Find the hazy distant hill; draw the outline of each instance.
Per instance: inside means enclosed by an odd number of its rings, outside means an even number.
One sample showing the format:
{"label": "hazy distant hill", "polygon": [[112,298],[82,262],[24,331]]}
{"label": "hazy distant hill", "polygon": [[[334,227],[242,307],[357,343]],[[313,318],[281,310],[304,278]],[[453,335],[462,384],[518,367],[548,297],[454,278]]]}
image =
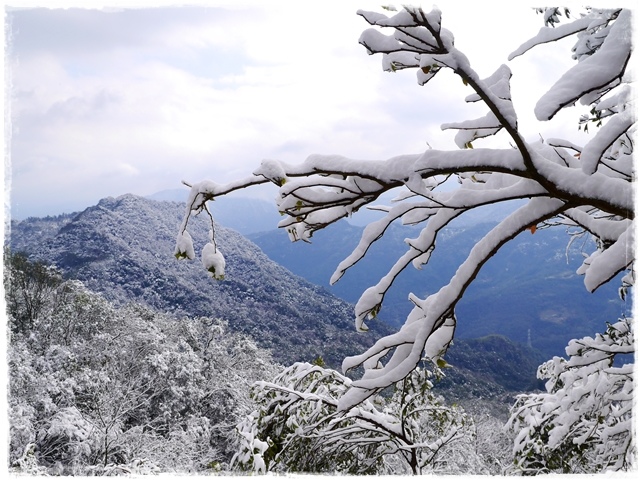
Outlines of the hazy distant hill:
{"label": "hazy distant hill", "polygon": [[[210,279],[199,261],[177,261],[173,255],[178,226],[184,212],[184,205],[172,202],[158,202],[131,195],[108,198],[78,214],[42,219],[29,219],[12,224],[10,243],[14,251],[26,251],[34,257],[54,264],[69,276],[83,281],[90,289],[102,293],[109,299],[123,303],[132,300],[141,301],[161,310],[194,316],[220,317],[228,320],[231,328],[251,334],[261,346],[273,349],[276,360],[285,363],[301,360],[312,360],[320,354],[335,366],[339,364],[344,356],[358,353],[389,329],[380,323],[372,323],[370,334],[359,334],[354,331],[352,306],[274,263],[253,244],[235,231],[218,226],[219,244],[227,259],[226,279],[220,282]],[[197,249],[205,245],[209,228],[205,220],[196,218],[190,231]]]}
{"label": "hazy distant hill", "polygon": [[[282,218],[277,209],[275,202],[252,198],[228,196],[222,196],[209,203],[209,207],[217,222],[226,227],[234,229],[244,235],[260,233],[276,229],[278,223]],[[453,221],[452,225],[457,228],[465,228],[488,222],[494,222],[496,218],[501,218],[524,202],[512,201],[503,204],[489,205],[478,208],[464,214]],[[164,190],[148,196],[146,198],[159,201],[186,202],[189,191],[186,187],[181,189],[172,189]],[[365,226],[369,223],[382,217],[379,211],[363,208],[346,220],[352,226]],[[384,195],[375,204],[391,205],[393,196]]]}
{"label": "hazy distant hill", "polygon": [[[498,333],[520,343],[527,344],[529,332],[532,346],[550,356],[563,354],[567,341],[576,337],[591,336],[603,329],[606,321],[616,321],[625,309],[630,310],[631,302],[623,303],[617,296],[618,283],[614,280],[591,295],[586,290],[580,277],[574,273],[581,263],[581,243],[575,243],[566,256],[568,237],[562,228],[523,233],[507,245],[483,267],[481,273],[465,294],[457,309],[458,325],[455,338],[476,338]],[[355,303],[362,292],[385,274],[393,263],[406,249],[403,239],[418,236],[418,229],[392,225],[381,239],[374,244],[364,259],[354,267],[333,287],[327,283],[335,268],[353,249],[361,237],[362,229],[343,221],[314,234],[311,244],[289,242],[284,231],[270,231],[249,236],[270,258],[314,283],[326,286],[336,295]],[[410,267],[397,278],[379,315],[381,319],[395,325],[402,323],[413,305],[406,299],[409,292],[422,296],[435,292],[448,281],[474,245],[494,224],[476,223],[462,227],[444,230],[429,263],[421,271]]]}
{"label": "hazy distant hill", "polygon": [[[223,196],[208,204],[216,222],[223,226],[233,229],[244,235],[266,231],[275,229],[282,218],[278,212],[275,202],[269,202],[259,199]],[[148,199],[160,201],[186,202],[189,190],[185,189],[172,189],[159,192],[149,196]]]}

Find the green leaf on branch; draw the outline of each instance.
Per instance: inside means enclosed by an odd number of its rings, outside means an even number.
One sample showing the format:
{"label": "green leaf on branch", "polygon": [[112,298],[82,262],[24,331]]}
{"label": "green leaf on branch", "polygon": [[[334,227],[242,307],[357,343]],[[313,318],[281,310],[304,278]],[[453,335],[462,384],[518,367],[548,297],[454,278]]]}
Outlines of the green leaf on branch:
{"label": "green leaf on branch", "polygon": [[440,358],[439,357],[436,362],[437,367],[442,369],[443,368],[451,367],[444,359]]}

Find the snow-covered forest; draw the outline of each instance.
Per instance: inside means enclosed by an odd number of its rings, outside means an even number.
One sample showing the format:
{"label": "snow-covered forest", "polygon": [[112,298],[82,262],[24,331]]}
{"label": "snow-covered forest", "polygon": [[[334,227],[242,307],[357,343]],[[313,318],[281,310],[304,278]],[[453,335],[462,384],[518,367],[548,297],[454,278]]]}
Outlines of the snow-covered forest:
{"label": "snow-covered forest", "polygon": [[[538,102],[534,112],[520,112],[510,90],[511,69],[501,64],[488,78],[481,78],[471,66],[482,59],[469,59],[454,46],[454,34],[446,29],[446,11],[387,7],[379,12],[358,12],[370,26],[359,39],[369,54],[381,54],[383,69],[403,76],[408,69],[417,72],[417,93],[428,98],[428,82],[436,75],[448,75],[470,89],[465,101],[484,105],[486,116],[442,124],[444,130],[456,130],[457,148],[402,155],[386,160],[361,161],[337,156],[313,155],[296,166],[267,159],[250,176],[223,186],[211,181],[189,182],[190,194],[175,246],[175,257],[185,263],[198,257],[212,284],[232,281],[234,256],[225,257],[223,235],[233,235],[218,227],[206,204],[217,197],[260,184],[276,184],[281,223],[292,241],[309,241],[314,232],[369,206],[384,214],[365,228],[356,249],[338,265],[330,282],[338,282],[393,225],[420,227],[417,237],[405,239],[406,250],[383,277],[372,281],[355,306],[355,330],[379,337],[342,361],[341,372],[328,365],[322,355],[285,366],[248,334],[232,330],[224,317],[199,317],[166,312],[135,302],[113,302],[47,265],[6,249],[4,260],[8,329],[10,470],[33,475],[107,475],[179,473],[474,474],[524,475],[626,471],[637,469],[634,424],[633,319],[623,315],[602,325],[600,333],[570,341],[564,358],[556,357],[540,365],[537,377],[545,382],[543,390],[519,394],[503,419],[481,404],[458,406],[437,393],[438,382],[450,374],[447,353],[457,326],[456,306],[487,261],[521,232],[565,227],[568,245],[589,237],[595,242],[578,269],[590,293],[610,282],[619,284],[620,298],[631,298],[634,281],[633,162],[635,123],[633,90],[627,70],[631,60],[631,12],[624,9],[588,9],[580,13],[551,7],[537,11],[544,25],[536,36],[513,50],[511,60],[542,44],[573,36],[575,63]],[[396,333],[375,329],[389,288],[403,269],[429,269],[445,228],[458,217],[476,208],[515,200],[524,202],[481,238],[449,280],[436,292],[423,298],[407,292],[413,309]],[[518,119],[529,114],[544,122],[566,108],[575,110],[576,127],[591,131],[586,145],[520,131]],[[196,214],[210,222],[208,239],[193,234]],[[375,205],[381,194],[395,193],[392,206]],[[498,139],[504,147],[482,148],[486,138]]]}
{"label": "snow-covered forest", "polygon": [[5,258],[11,338],[8,356],[10,375],[10,461],[13,467],[29,474],[96,475],[140,473],[216,471],[232,453],[234,426],[252,405],[249,392],[253,382],[275,375],[279,369],[268,351],[261,349],[248,337],[228,332],[225,321],[208,318],[176,318],[133,303],[119,308],[87,289],[78,280],[63,281],[60,274],[40,263],[32,263],[19,253]]}
{"label": "snow-covered forest", "polygon": [[[390,432],[386,443],[381,443],[374,426],[357,417],[340,422],[346,427],[353,423],[373,446],[361,452],[356,444],[344,454],[329,452],[308,459],[310,441],[295,438],[296,425],[309,422],[306,403],[275,407],[283,398],[275,396],[284,384],[309,390],[307,401],[314,399],[321,405],[315,416],[322,416],[324,430],[335,422],[335,400],[352,381],[327,367],[319,357],[314,364],[298,363],[286,368],[273,361],[270,351],[258,347],[250,337],[229,330],[226,321],[209,318],[177,317],[131,302],[119,308],[76,280],[63,280],[59,272],[40,263],[28,261],[22,254],[7,253],[5,259],[11,339],[8,354],[10,377],[10,470],[33,475],[106,475],[180,473],[203,474],[253,471],[253,450],[260,439],[249,435],[255,420],[271,432],[271,443],[291,443],[286,456],[279,456],[277,469],[288,471],[383,473],[402,473],[429,464],[430,470],[443,473],[473,473],[500,474],[509,464],[509,436],[501,431],[504,420],[482,409],[475,417],[431,393],[432,381],[443,372],[436,366],[418,371],[391,395],[383,395],[367,406],[373,414],[385,411],[388,419],[404,419],[408,407],[417,411],[403,421],[408,428],[416,421],[422,423],[415,440],[423,443],[414,466],[399,453],[388,452],[392,445],[407,446],[408,438]],[[256,411],[267,408],[279,414],[256,418]]]}

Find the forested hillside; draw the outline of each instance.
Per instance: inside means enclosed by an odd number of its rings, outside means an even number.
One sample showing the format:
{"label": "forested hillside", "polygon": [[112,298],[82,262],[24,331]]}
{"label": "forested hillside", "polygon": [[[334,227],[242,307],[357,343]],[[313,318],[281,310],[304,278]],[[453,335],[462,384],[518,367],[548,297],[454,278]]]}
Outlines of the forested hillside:
{"label": "forested hillside", "polygon": [[[271,358],[282,364],[321,359],[336,367],[344,356],[367,345],[367,336],[353,332],[353,306],[301,279],[265,256],[258,247],[234,231],[217,225],[229,264],[224,281],[213,281],[198,262],[179,262],[172,256],[176,227],[185,205],[127,195],[106,199],[80,213],[11,223],[10,249],[59,268],[68,282],[42,266],[41,274],[57,279],[43,290],[40,302],[23,303],[16,289],[8,289],[13,332],[10,350],[11,382],[11,461],[24,472],[57,474],[116,474],[169,471],[201,473],[230,468],[233,455],[242,452],[234,426],[256,406],[249,396],[252,383],[270,381],[280,369]],[[574,315],[589,309],[589,297],[572,299],[570,285],[577,284],[573,274],[541,277],[530,273],[557,268],[561,261],[559,238],[542,231],[531,237],[529,233],[490,266],[472,293],[479,299],[467,304],[471,319],[495,334],[476,339],[457,338],[446,355],[447,364],[429,392],[443,399],[429,398],[428,403],[447,403],[464,407],[450,412],[447,404],[440,405],[456,424],[455,446],[463,452],[472,449],[484,453],[465,468],[457,456],[452,462],[432,461],[443,472],[503,472],[508,464],[509,441],[505,434],[495,437],[518,393],[544,388],[534,373],[555,347],[550,335],[540,349],[530,349],[499,334],[517,333],[522,339],[527,320],[505,307],[509,324],[481,316],[488,297],[492,306],[511,303],[512,285],[503,282],[505,298],[496,295],[496,282],[517,265],[523,304],[534,306],[532,315],[540,317],[547,304],[535,305],[540,298],[563,295]],[[314,244],[291,244],[277,232],[254,236],[273,257],[312,278],[326,275],[360,236],[361,229],[341,222],[332,230],[321,232]],[[429,271],[415,271],[397,279],[398,286],[438,284],[486,225],[478,224],[466,230],[467,238],[451,230],[444,251]],[[363,287],[368,275],[382,267],[365,264],[341,281],[344,298]],[[196,244],[207,242],[206,222],[200,222],[192,231]],[[377,246],[379,260],[394,254],[392,243]],[[401,310],[407,301],[391,293],[388,308]],[[391,328],[374,320],[373,333],[391,332]],[[397,241],[404,233],[393,225],[387,237]],[[473,425],[478,434],[474,441],[465,434]],[[554,276],[568,281],[554,283]],[[385,470],[394,463],[385,460]]]}
{"label": "forested hillside", "polygon": [[[276,360],[285,364],[297,361],[310,361],[321,355],[330,365],[338,366],[344,356],[372,343],[375,333],[387,333],[391,330],[380,322],[373,322],[371,334],[358,334],[353,329],[353,307],[332,295],[326,290],[301,279],[269,259],[256,246],[236,232],[220,226],[215,228],[225,234],[224,248],[230,260],[225,280],[217,283],[209,277],[199,261],[179,263],[173,255],[177,227],[184,212],[184,205],[172,202],[159,202],[131,195],[108,198],[80,213],[53,218],[31,219],[11,223],[10,248],[15,252],[26,251],[32,258],[56,266],[66,277],[81,280],[90,289],[119,304],[135,301],[174,315],[218,317],[226,319],[231,330],[251,335],[261,347],[272,349]],[[199,222],[193,234],[195,242],[206,243],[208,229],[207,222]]]}
{"label": "forested hillside", "polygon": [[[238,457],[248,445],[242,426],[259,407],[260,398],[251,396],[253,383],[263,384],[280,379],[283,367],[274,362],[271,351],[259,348],[251,337],[230,330],[224,319],[162,313],[132,301],[118,305],[87,289],[79,280],[65,280],[59,272],[39,262],[30,262],[24,254],[5,253],[5,281],[11,341],[8,348],[9,378],[9,460],[12,471],[32,475],[111,475],[177,473],[208,474],[246,469]],[[453,365],[435,375],[427,371],[420,397],[443,416],[429,421],[422,436],[439,446],[442,429],[451,435],[432,455],[434,469],[445,474],[462,472],[499,474],[509,465],[509,438],[501,429],[515,392],[528,388],[531,377],[522,366],[534,369],[534,356],[503,338],[479,342],[484,346],[479,349],[467,340],[452,348],[450,359]],[[392,413],[403,407],[404,389],[380,395],[375,405]],[[376,473],[399,473],[405,469],[395,455],[382,463],[376,462]],[[497,348],[506,361],[497,365],[490,361]],[[315,359],[318,372],[337,373],[326,369],[322,358]],[[273,426],[282,429],[295,417],[287,418]],[[288,369],[309,365],[297,363]]]}

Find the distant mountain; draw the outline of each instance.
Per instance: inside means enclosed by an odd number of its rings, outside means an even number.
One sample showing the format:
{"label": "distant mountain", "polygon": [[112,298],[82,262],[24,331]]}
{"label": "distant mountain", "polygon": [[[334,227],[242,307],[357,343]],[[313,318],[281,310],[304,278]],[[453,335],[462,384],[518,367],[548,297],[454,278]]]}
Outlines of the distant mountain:
{"label": "distant mountain", "polygon": [[[275,203],[253,198],[231,197],[223,196],[208,204],[213,216],[220,225],[233,229],[244,235],[256,233],[275,229],[282,218],[278,212]],[[186,187],[185,189],[174,189],[162,191],[147,197],[152,200],[163,201],[186,202],[189,191]]]}
{"label": "distant mountain", "polygon": [[[548,356],[563,355],[567,341],[576,337],[590,336],[602,330],[605,322],[615,321],[619,316],[630,311],[631,302],[622,303],[617,296],[618,283],[614,280],[592,294],[586,292],[581,277],[574,274],[582,259],[583,241],[574,243],[567,251],[568,238],[563,228],[523,233],[506,245],[484,267],[459,304],[457,311],[459,322],[456,334],[457,339],[477,338],[493,334],[503,335],[524,345],[529,342]],[[255,199],[222,197],[209,204],[216,219],[222,225],[231,227],[246,235],[262,249],[271,259],[314,284],[324,286],[335,295],[351,303],[356,302],[362,292],[379,279],[405,250],[404,239],[418,236],[417,228],[392,225],[383,238],[376,242],[366,258],[353,268],[333,287],[327,283],[336,266],[348,255],[359,240],[363,227],[352,224],[355,219],[343,220],[315,234],[311,244],[290,242],[285,232],[274,228],[281,219],[273,203]],[[406,297],[410,291],[422,297],[435,292],[448,281],[475,243],[504,215],[519,205],[515,202],[508,205],[490,205],[457,219],[452,227],[444,230],[429,264],[420,271],[410,268],[399,276],[385,300],[379,319],[393,326],[401,325],[412,306]],[[187,193],[186,189],[158,193],[154,197],[185,199]],[[42,229],[45,223],[34,220]],[[586,252],[593,248],[587,243]]]}
{"label": "distant mountain", "polygon": [[[260,233],[276,229],[278,223],[282,218],[277,210],[275,202],[253,198],[226,196],[222,196],[209,203],[209,207],[217,222],[226,227],[236,230],[244,235]],[[458,228],[464,228],[493,221],[497,218],[502,218],[523,203],[519,201],[513,201],[497,205],[489,205],[478,208],[464,214],[453,221],[452,226]],[[148,196],[146,198],[159,201],[186,202],[189,191],[186,187],[182,189],[172,189],[164,190]],[[363,208],[344,221],[354,226],[365,226],[369,223],[382,217],[379,211]],[[374,205],[391,205],[394,195],[383,195]]]}
{"label": "distant mountain", "polygon": [[[277,361],[287,363],[299,360],[310,361],[320,355],[333,366],[338,366],[345,356],[359,353],[380,336],[392,331],[380,322],[372,323],[370,333],[360,334],[354,331],[352,306],[323,289],[304,280],[278,265],[261,252],[259,248],[235,231],[217,226],[220,246],[227,260],[225,281],[215,281],[209,278],[200,261],[177,261],[173,255],[178,226],[184,213],[184,204],[154,201],[131,195],[116,198],[107,198],[80,213],[44,219],[29,219],[11,224],[10,244],[13,251],[25,251],[35,258],[55,265],[69,277],[81,280],[91,289],[118,303],[138,301],[158,309],[181,315],[227,318],[232,329],[250,334],[262,346],[272,350]],[[190,231],[197,249],[206,243],[209,226],[203,219],[195,218]]]}
{"label": "distant mountain", "polygon": [[[485,265],[457,307],[458,326],[456,332],[456,339],[477,338],[498,333],[524,345],[529,342],[547,356],[563,355],[568,340],[578,337],[589,336],[602,331],[606,322],[615,321],[625,311],[629,311],[631,304],[620,301],[617,294],[618,283],[614,280],[591,295],[587,292],[580,277],[574,273],[582,261],[581,243],[576,243],[567,251],[568,238],[564,230],[557,228],[523,233],[506,245]],[[327,285],[331,275],[341,260],[348,256],[359,241],[363,229],[342,221],[314,234],[311,244],[289,242],[285,232],[271,231],[249,236],[270,258],[314,283],[327,286],[334,294],[350,302],[355,302],[366,288],[376,283],[406,249],[405,239],[418,236],[417,228],[392,225],[381,239],[374,244],[363,260],[355,266],[334,286]],[[422,297],[435,292],[449,280],[471,249],[495,223],[472,223],[443,230],[430,262],[419,271],[410,267],[398,277],[387,295],[379,318],[393,325],[401,325],[413,305],[406,299],[409,291]]]}
{"label": "distant mountain", "polygon": [[145,198],[158,201],[175,202],[182,203],[186,202],[190,190],[186,187],[179,189],[169,189],[157,192],[148,196],[145,196]]}

